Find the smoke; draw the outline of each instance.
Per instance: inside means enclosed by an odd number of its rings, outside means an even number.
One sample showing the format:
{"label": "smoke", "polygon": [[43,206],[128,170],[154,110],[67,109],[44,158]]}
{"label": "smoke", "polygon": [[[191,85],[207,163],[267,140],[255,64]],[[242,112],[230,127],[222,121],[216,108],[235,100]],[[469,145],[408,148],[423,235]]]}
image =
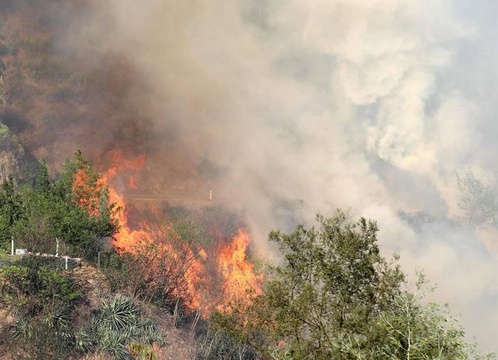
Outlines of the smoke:
{"label": "smoke", "polygon": [[[490,0],[471,5],[461,0],[371,0],[313,0],[237,0],[231,1],[99,0],[83,11],[57,9],[69,30],[60,35],[59,51],[74,60],[109,96],[100,100],[115,105],[82,112],[58,139],[60,147],[38,153],[49,154],[74,145],[90,148],[91,157],[99,158],[115,147],[122,147],[135,154],[147,153],[148,164],[142,177],[143,190],[183,197],[207,197],[210,188],[216,200],[244,213],[261,254],[272,252],[265,238],[269,229],[291,230],[297,222],[311,223],[316,212],[328,214],[338,207],[350,209],[353,214],[378,220],[380,228],[380,240],[386,254],[397,250],[407,270],[422,267],[439,286],[434,298],[448,302],[463,316],[469,331],[486,347],[496,347],[494,336],[498,315],[493,309],[498,293],[495,229],[482,229],[476,233],[459,225],[458,192],[455,174],[469,169],[493,186],[496,172],[496,89],[498,53],[492,46],[497,36],[493,16],[496,5]],[[399,210],[429,216],[419,228],[397,214]],[[210,171],[201,173],[203,163]]]}

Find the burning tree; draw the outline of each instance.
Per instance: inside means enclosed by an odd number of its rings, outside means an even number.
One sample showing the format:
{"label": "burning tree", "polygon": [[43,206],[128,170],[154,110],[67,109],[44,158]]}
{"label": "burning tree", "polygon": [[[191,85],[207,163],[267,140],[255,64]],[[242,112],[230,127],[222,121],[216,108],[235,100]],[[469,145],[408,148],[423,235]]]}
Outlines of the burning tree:
{"label": "burning tree", "polygon": [[[118,207],[110,202],[107,188],[101,180],[99,173],[94,170],[92,164],[83,158],[80,152],[77,152],[72,160],[65,163],[62,174],[52,181],[48,175],[48,170],[45,164],[41,163],[39,167],[39,173],[33,186],[27,185],[17,189],[11,180],[4,183],[3,191],[0,196],[1,211],[0,215],[1,223],[7,227],[3,233],[11,233],[15,238],[19,247],[24,247],[35,252],[42,252],[55,253],[57,239],[66,246],[66,255],[95,259],[103,238],[114,234],[117,230],[118,224],[115,218]],[[4,216],[10,216],[11,221],[4,222]]]}
{"label": "burning tree", "polygon": [[53,191],[62,201],[62,206],[68,212],[60,220],[58,231],[58,236],[66,242],[77,253],[81,256],[92,259],[96,257],[97,253],[101,246],[103,238],[111,236],[117,232],[119,224],[117,216],[120,210],[119,205],[111,201],[108,188],[102,177],[93,167],[92,163],[83,158],[80,151],[76,151],[73,160],[65,163],[61,177],[54,183]]}

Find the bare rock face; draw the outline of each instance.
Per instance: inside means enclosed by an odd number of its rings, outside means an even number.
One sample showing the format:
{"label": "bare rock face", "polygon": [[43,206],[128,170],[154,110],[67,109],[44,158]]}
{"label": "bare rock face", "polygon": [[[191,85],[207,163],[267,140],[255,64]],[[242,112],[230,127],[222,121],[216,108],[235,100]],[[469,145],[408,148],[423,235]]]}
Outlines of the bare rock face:
{"label": "bare rock face", "polygon": [[17,137],[6,125],[0,123],[0,183],[12,176],[16,179],[20,172],[20,163],[25,154],[24,149]]}

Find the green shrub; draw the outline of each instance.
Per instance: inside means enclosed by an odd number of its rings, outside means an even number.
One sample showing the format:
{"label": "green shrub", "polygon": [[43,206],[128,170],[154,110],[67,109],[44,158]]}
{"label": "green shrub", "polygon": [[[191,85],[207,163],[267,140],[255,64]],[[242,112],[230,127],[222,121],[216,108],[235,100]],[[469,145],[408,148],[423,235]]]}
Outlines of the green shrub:
{"label": "green shrub", "polygon": [[250,360],[257,359],[257,352],[251,347],[231,336],[226,332],[222,330],[216,331],[209,331],[199,343],[196,350],[194,360],[230,360],[234,359],[243,360]]}
{"label": "green shrub", "polygon": [[8,266],[2,269],[1,276],[3,280],[3,289],[6,295],[36,297],[45,302],[48,300],[59,300],[65,303],[72,303],[78,300],[81,296],[74,282],[55,264],[54,259],[37,257],[31,256],[27,256],[20,262],[15,265]]}
{"label": "green shrub", "polygon": [[51,260],[38,257],[27,257],[13,265],[4,267],[0,272],[0,281],[1,287],[0,300],[14,316],[14,322],[11,328],[10,350],[15,354],[15,358],[24,359],[58,359],[69,358],[74,348],[74,331],[71,320],[77,302],[81,299],[81,295],[73,281]]}

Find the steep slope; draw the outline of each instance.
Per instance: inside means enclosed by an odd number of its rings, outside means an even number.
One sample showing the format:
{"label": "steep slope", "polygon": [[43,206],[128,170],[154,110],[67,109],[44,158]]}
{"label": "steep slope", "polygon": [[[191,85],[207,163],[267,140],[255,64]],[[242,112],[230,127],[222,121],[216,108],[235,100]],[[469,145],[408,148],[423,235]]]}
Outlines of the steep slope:
{"label": "steep slope", "polygon": [[[105,300],[112,296],[107,278],[99,269],[83,261],[81,266],[65,273],[75,281],[84,301],[82,301],[74,311],[75,316],[71,320],[72,325],[78,328],[87,324],[92,315],[96,313],[101,307]],[[161,347],[156,345],[153,346],[155,353],[156,359],[168,359],[183,360],[192,359],[196,344],[192,334],[188,328],[179,328],[175,326],[173,316],[162,309],[150,304],[138,303],[147,318],[153,320],[157,325],[160,331],[167,340],[167,345]],[[8,344],[13,334],[14,317],[3,308],[0,312],[0,332],[2,336],[0,340],[0,359],[5,360],[15,359],[17,355],[13,355],[8,349]],[[89,359],[101,359],[101,355],[89,355],[78,358]]]}

